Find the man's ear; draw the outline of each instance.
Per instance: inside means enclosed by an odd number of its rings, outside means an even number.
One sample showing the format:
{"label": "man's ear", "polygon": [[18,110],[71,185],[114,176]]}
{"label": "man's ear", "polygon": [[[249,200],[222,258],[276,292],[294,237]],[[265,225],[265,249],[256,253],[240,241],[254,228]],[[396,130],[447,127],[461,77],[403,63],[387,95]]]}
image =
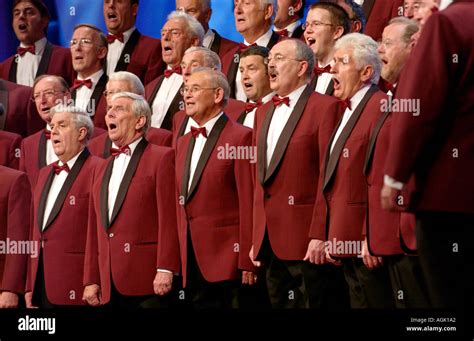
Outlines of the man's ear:
{"label": "man's ear", "polygon": [[222,102],[224,98],[224,90],[221,88],[217,88],[215,94],[214,98],[214,102],[217,104]]}
{"label": "man's ear", "polygon": [[275,9],[272,4],[266,4],[264,10],[264,19],[267,20],[271,19],[275,10]]}
{"label": "man's ear", "polygon": [[372,65],[367,65],[363,67],[360,72],[361,74],[361,79],[363,83],[367,84],[370,80],[372,77],[374,73],[374,70]]}
{"label": "man's ear", "polygon": [[147,120],[146,116],[142,115],[137,120],[135,128],[136,131],[140,131],[146,124],[146,120]]}
{"label": "man's ear", "polygon": [[[79,141],[82,142],[86,139],[87,135],[87,128],[85,127],[81,127],[79,130]],[[91,138],[90,135],[89,138]]]}

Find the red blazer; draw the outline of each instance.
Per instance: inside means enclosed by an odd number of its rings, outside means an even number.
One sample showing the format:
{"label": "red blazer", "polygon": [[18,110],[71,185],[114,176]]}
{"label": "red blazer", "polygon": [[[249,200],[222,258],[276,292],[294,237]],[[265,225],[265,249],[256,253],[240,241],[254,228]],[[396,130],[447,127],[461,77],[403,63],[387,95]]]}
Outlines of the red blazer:
{"label": "red blazer", "polygon": [[363,4],[363,8],[366,20],[365,34],[370,36],[376,41],[381,39],[383,30],[388,24],[391,18],[399,16],[403,16],[403,10],[404,0],[385,0],[381,1],[369,0],[365,0]]}
{"label": "red blazer", "polygon": [[317,93],[307,86],[301,96],[280,137],[268,169],[266,169],[266,143],[269,127],[274,109],[272,100],[265,104],[257,110],[254,131],[254,142],[257,147],[256,179],[254,198],[253,237],[254,255],[258,255],[266,232],[267,232],[273,252],[279,259],[288,260],[303,260],[310,240],[308,236],[311,223],[320,168],[328,141],[342,113],[341,102],[331,97]]}
{"label": "red blazer", "polygon": [[[364,173],[366,176],[368,187],[368,207],[366,219],[365,230],[370,253],[374,255],[381,256],[394,255],[408,253],[413,253],[416,248],[415,225],[416,221],[414,215],[397,211],[389,211],[382,209],[381,204],[380,195],[384,182],[384,168],[390,137],[390,132],[392,124],[392,117],[388,112],[381,115],[374,127],[373,132],[368,144],[364,167]],[[403,198],[408,198],[409,194],[403,192]]]}
{"label": "red blazer", "polygon": [[[45,288],[48,300],[54,305],[85,305],[82,300],[83,288],[82,284],[84,265],[84,258],[87,230],[87,225],[89,206],[89,199],[93,176],[97,166],[104,162],[102,159],[90,155],[86,148],[79,156],[71,170],[56,200],[44,230],[42,228],[47,196],[50,190],[55,174],[52,165],[42,168],[39,175],[37,184],[34,194],[33,217],[31,231],[31,239],[42,246],[40,250],[42,254]],[[33,291],[33,295],[39,294],[34,292],[35,284],[40,258],[30,258],[30,264],[27,279],[26,291]]]}
{"label": "red blazer", "polygon": [[[108,76],[104,73],[99,80],[96,85],[94,89],[88,104],[87,111],[91,114],[93,113],[92,119],[95,127],[107,130],[107,126],[105,122],[105,116],[107,112],[107,104],[106,99],[103,93],[105,91],[108,80]],[[71,98],[75,101],[76,97],[77,89],[71,90]]]}
{"label": "red blazer", "polygon": [[[91,140],[88,146],[88,148],[93,155],[101,157],[105,159],[110,156],[110,148],[112,147],[112,143],[107,134],[103,134]],[[155,145],[167,147],[171,147],[172,143],[172,133],[169,131],[164,129],[151,127],[147,130],[146,137],[147,141]]]}
{"label": "red blazer", "polygon": [[20,168],[19,167],[20,153],[21,140],[21,136],[16,134],[5,131],[0,131],[0,165],[16,169]]}
{"label": "red blazer", "polygon": [[[45,74],[62,76],[71,87],[76,74],[72,66],[72,57],[69,49],[54,45],[49,42],[47,42],[44,52],[37,70],[36,77]],[[13,55],[0,64],[0,78],[16,83],[16,76],[17,64],[14,62],[17,55]]]}
{"label": "red blazer", "polygon": [[[0,166],[0,240],[4,241],[8,238],[11,242],[18,241],[24,242],[29,240],[29,226],[30,221],[28,215],[30,211],[31,197],[28,180],[25,173],[4,166]],[[27,264],[27,259],[35,254],[22,254],[6,253],[2,252],[0,255],[0,291],[8,291],[20,294],[24,294]],[[35,252],[32,248],[30,251]]]}
{"label": "red blazer", "polygon": [[[27,173],[31,186],[32,190],[34,190],[40,169],[46,166],[46,138],[43,130],[42,130],[30,136],[23,140],[21,144],[21,155],[19,165],[20,170]],[[95,127],[92,139],[105,133],[105,130]],[[43,121],[43,128],[45,124]]]}
{"label": "red blazer", "polygon": [[[172,131],[173,118],[176,113],[184,108],[184,101],[182,96],[179,90],[175,95],[170,105],[162,123],[160,128]],[[151,109],[153,110],[153,103],[160,88],[164,79],[164,76],[160,76],[155,79],[145,86],[145,95]]]}
{"label": "red blazer", "polygon": [[[172,145],[174,149],[176,146],[176,142],[179,137],[183,136],[189,119],[185,112],[185,110],[181,110],[174,115],[173,120],[172,130],[173,140]],[[230,98],[229,98],[228,102],[224,110],[225,110],[227,116],[234,121],[237,121],[240,116],[245,109],[245,102],[240,101]]]}
{"label": "red blazer", "polygon": [[[335,135],[336,128],[328,144],[320,182],[321,189],[318,193],[316,208],[314,212],[310,235],[311,239],[329,240],[330,242],[351,241],[361,241],[365,239],[364,224],[367,207],[367,195],[368,187],[363,171],[367,149],[372,130],[376,122],[381,115],[381,100],[386,99],[386,94],[379,90],[377,86],[372,86],[354,111],[339,137],[330,156],[329,151]],[[351,257],[357,255],[357,250],[353,253],[336,254],[342,257]]]}
{"label": "red blazer", "polygon": [[133,73],[139,77],[143,84],[147,84],[162,74],[166,66],[162,59],[162,49],[160,40],[142,34],[136,29],[131,35],[124,47],[114,72],[123,71],[127,71]]}
{"label": "red blazer", "polygon": [[131,159],[119,190],[111,221],[109,222],[107,210],[108,185],[112,171],[113,157],[110,157],[96,169],[92,190],[90,214],[88,228],[84,277],[83,284],[99,284],[102,291],[102,300],[104,304],[110,300],[111,290],[111,277],[115,287],[123,296],[154,295],[153,282],[158,268],[178,273],[180,268],[176,221],[176,192],[174,178],[174,152],[171,148],[156,146],[143,139],[138,145]]}
{"label": "red blazer", "polygon": [[[409,112],[394,113],[390,144],[387,156],[385,174],[405,184],[414,174],[417,188],[411,209],[417,211],[433,211],[474,213],[474,182],[471,177],[474,167],[474,136],[471,131],[474,124],[474,80],[472,76],[474,65],[474,52],[471,48],[474,34],[471,30],[465,30],[459,22],[474,22],[474,15],[471,1],[457,1],[444,10],[433,14],[427,22],[419,40],[403,71],[397,87],[396,99],[404,101],[418,99],[420,114],[415,117]],[[460,63],[446,63],[445,56],[458,56]],[[428,55],[424,52],[428,49],[436,52]],[[426,89],[426,84],[431,84],[430,89]],[[436,72],[426,72],[426,70],[436,70]]]}
{"label": "red blazer", "polygon": [[214,39],[209,49],[218,54],[221,59],[225,55],[231,50],[236,48],[239,44],[236,42],[225,38],[220,35],[217,31],[213,30],[211,30],[215,33]]}
{"label": "red blazer", "polygon": [[188,184],[191,155],[187,150],[193,136],[189,133],[178,139],[176,153],[176,179],[180,192],[178,210],[178,228],[183,280],[183,285],[186,286],[187,264],[187,237],[191,239],[197,262],[204,279],[209,282],[215,282],[239,278],[239,269],[252,271],[254,268],[248,255],[250,250],[252,227],[252,176],[250,159],[232,159],[223,154],[226,146],[244,146],[251,150],[252,135],[251,130],[228,119],[225,114],[218,119],[210,134],[200,157],[190,188],[188,192]]}
{"label": "red blazer", "polygon": [[0,102],[3,106],[4,114],[0,115],[0,130],[4,130],[12,132],[25,137],[41,129],[41,124],[42,120],[37,112],[34,102],[30,100],[32,97],[32,88],[17,84],[4,80],[0,79]]}

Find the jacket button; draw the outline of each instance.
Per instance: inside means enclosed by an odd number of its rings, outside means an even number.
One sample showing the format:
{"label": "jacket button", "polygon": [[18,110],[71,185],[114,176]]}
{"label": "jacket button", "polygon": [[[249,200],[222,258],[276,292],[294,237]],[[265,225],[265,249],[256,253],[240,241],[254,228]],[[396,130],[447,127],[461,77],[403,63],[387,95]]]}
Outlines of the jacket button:
{"label": "jacket button", "polygon": [[109,238],[113,238],[114,236],[113,232],[112,234],[111,232],[109,235]]}
{"label": "jacket button", "polygon": [[269,199],[271,196],[271,194],[267,193],[265,193],[265,197],[264,195],[265,199]]}

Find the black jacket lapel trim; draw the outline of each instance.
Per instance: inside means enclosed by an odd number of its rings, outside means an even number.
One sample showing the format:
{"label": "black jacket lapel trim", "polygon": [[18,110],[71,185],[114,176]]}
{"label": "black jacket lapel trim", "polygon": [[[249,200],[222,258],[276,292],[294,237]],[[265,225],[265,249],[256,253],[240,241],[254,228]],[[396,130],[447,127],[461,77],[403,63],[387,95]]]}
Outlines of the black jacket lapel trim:
{"label": "black jacket lapel trim", "polygon": [[0,103],[4,106],[4,110],[3,114],[0,115],[0,130],[4,130],[8,113],[8,89],[7,89],[5,84],[4,84],[3,80],[0,79]]}
{"label": "black jacket lapel trim", "polygon": [[178,90],[173,99],[161,124],[160,128],[165,129],[171,131],[172,129],[172,122],[174,114],[179,111],[184,109],[182,104],[183,100],[182,96]]}
{"label": "black jacket lapel trim", "polygon": [[384,123],[388,116],[389,116],[390,112],[388,110],[382,114],[379,118],[374,127],[373,132],[370,138],[367,149],[366,157],[365,159],[363,171],[364,175],[367,175],[367,173],[371,163],[373,155],[373,152],[375,148],[375,144],[378,137],[378,135]]}
{"label": "black jacket lapel trim", "polygon": [[[90,107],[93,111],[92,113],[95,118],[95,113],[98,107],[98,105],[105,89],[107,84],[108,78],[107,74],[104,72],[103,74],[96,85],[92,94],[90,98],[89,103],[87,107],[89,109]],[[93,106],[91,105],[94,104]]]}
{"label": "black jacket lapel trim", "polygon": [[137,28],[135,29],[128,40],[123,49],[114,71],[116,72],[120,71],[124,71],[128,69],[127,68],[131,61],[131,57],[139,41],[141,35]]}
{"label": "black jacket lapel trim", "polygon": [[87,148],[84,149],[79,156],[71,170],[68,175],[64,183],[54,204],[50,214],[43,230],[43,231],[47,229],[58,215],[69,192],[73,184],[80,172],[83,166],[90,154]]}
{"label": "black jacket lapel trim", "polygon": [[109,137],[106,137],[104,145],[103,156],[104,159],[107,159],[111,154],[110,155],[110,150],[112,146],[112,142]]}
{"label": "black jacket lapel trim", "polygon": [[185,199],[185,202],[187,200],[188,192],[188,186],[190,175],[190,168],[193,150],[195,145],[195,140],[196,140],[191,134],[189,143],[186,156],[183,170],[183,174],[181,183],[181,187],[180,196]]}
{"label": "black jacket lapel trim", "polygon": [[52,167],[44,186],[40,197],[37,214],[37,228],[38,228],[40,232],[42,232],[42,228],[44,217],[45,210],[46,206],[46,201],[55,175],[54,170]]}
{"label": "black jacket lapel trim", "polygon": [[179,129],[177,134],[177,138],[178,138],[184,135],[185,133],[186,128],[189,120],[189,118],[186,114],[184,118],[184,119]]}
{"label": "black jacket lapel trim", "polygon": [[220,47],[222,38],[221,37],[216,31],[212,29],[212,31],[214,34],[214,38],[212,43],[209,49],[217,54],[219,54]]}
{"label": "black jacket lapel trim", "polygon": [[363,7],[363,11],[366,19],[368,21],[372,10],[375,2],[375,0],[365,0],[362,7]]}
{"label": "black jacket lapel trim", "polygon": [[137,168],[139,164],[141,158],[148,144],[147,139],[143,138],[138,144],[134,152],[128,165],[118,191],[116,201],[115,201],[110,221],[110,225],[112,225],[122,206],[126,196],[129,186]]}
{"label": "black jacket lapel trim", "polygon": [[258,136],[257,149],[257,171],[258,179],[262,185],[264,184],[266,165],[267,138],[270,124],[275,110],[274,104],[271,102],[270,106],[265,115],[265,117],[260,130],[260,135]]}
{"label": "black jacket lapel trim", "polygon": [[193,194],[202,175],[204,168],[207,163],[210,156],[218,140],[220,135],[226,124],[228,120],[228,118],[225,113],[217,120],[214,126],[210,133],[208,138],[205,144],[199,160],[187,195],[186,202],[188,202]]}
{"label": "black jacket lapel trim", "polygon": [[148,102],[151,109],[154,101],[164,79],[164,78],[163,74],[159,79],[156,85],[148,99]]}
{"label": "black jacket lapel trim", "polygon": [[38,165],[39,169],[40,169],[46,166],[46,148],[47,140],[44,131],[43,131],[40,136],[40,138],[38,148]]}
{"label": "black jacket lapel trim", "polygon": [[52,54],[53,49],[53,45],[51,43],[47,42],[44,49],[42,57],[37,70],[36,76],[35,78],[48,73],[48,69],[50,62]]}
{"label": "black jacket lapel trim", "polygon": [[277,143],[268,168],[266,174],[265,178],[265,182],[271,177],[277,168],[282,159],[292,135],[303,113],[308,100],[311,95],[314,91],[308,86],[306,86],[294,108],[279,138]]}

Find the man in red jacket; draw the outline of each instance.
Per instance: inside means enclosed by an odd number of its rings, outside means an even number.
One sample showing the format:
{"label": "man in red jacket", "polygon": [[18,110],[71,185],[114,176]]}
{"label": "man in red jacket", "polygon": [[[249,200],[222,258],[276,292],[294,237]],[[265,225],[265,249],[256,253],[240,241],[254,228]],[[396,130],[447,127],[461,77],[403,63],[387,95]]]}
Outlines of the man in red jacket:
{"label": "man in red jacket", "polygon": [[31,87],[36,77],[45,74],[57,75],[63,77],[70,86],[74,77],[74,72],[72,67],[70,51],[68,49],[53,45],[47,40],[46,35],[50,17],[48,9],[42,0],[15,0],[13,3],[13,21],[12,26],[20,44],[15,55],[10,57],[0,64],[0,78]]}

